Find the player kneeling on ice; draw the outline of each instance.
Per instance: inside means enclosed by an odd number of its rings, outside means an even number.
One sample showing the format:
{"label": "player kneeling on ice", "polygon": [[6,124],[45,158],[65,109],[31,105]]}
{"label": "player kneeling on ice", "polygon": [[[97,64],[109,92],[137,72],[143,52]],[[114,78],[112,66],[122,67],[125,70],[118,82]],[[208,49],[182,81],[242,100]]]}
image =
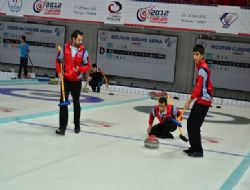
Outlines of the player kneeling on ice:
{"label": "player kneeling on ice", "polygon": [[[158,105],[154,106],[150,114],[148,123],[149,125],[147,129],[148,135],[154,135],[159,138],[169,138],[173,139],[174,138],[172,134],[170,133],[177,129],[177,124],[174,122],[176,117],[180,115],[182,113],[173,105],[167,104],[167,98],[165,97],[161,97],[159,100]],[[155,125],[153,125],[154,120],[155,116],[159,121],[159,123]]]}
{"label": "player kneeling on ice", "polygon": [[93,92],[100,92],[101,87],[103,84],[104,82],[106,85],[107,90],[109,86],[108,85],[108,81],[105,74],[104,73],[96,64],[92,64],[91,71],[87,80],[87,82],[91,87]]}

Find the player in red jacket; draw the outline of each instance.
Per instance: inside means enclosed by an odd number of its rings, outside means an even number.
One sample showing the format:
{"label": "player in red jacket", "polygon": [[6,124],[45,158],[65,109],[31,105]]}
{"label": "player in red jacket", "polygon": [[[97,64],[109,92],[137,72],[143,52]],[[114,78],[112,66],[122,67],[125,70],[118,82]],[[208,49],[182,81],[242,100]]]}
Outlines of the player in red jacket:
{"label": "player in red jacket", "polygon": [[212,103],[212,97],[213,85],[212,85],[210,69],[205,61],[204,56],[205,48],[199,44],[194,46],[193,51],[193,56],[196,67],[198,70],[198,74],[196,79],[196,83],[191,96],[185,105],[184,110],[188,109],[193,100],[196,100],[191,110],[191,112],[187,121],[187,129],[189,138],[190,148],[183,151],[188,155],[194,157],[203,157],[203,149],[201,143],[201,138],[200,129],[203,123],[205,117]]}
{"label": "player in red jacket", "polygon": [[[75,133],[80,133],[80,114],[81,110],[80,103],[80,96],[82,84],[82,73],[88,72],[90,68],[90,62],[87,50],[85,48],[82,43],[83,41],[83,34],[80,30],[75,30],[71,35],[71,39],[72,41],[65,44],[64,48],[62,48],[57,57],[56,62],[56,70],[60,79],[64,78],[65,94],[65,100],[68,101],[69,93],[71,93],[73,101],[74,109],[74,123],[75,127],[74,129]],[[60,114],[59,118],[60,122],[58,131],[57,129],[55,134],[61,135],[65,135],[65,131],[68,123],[68,109],[67,105],[63,105],[65,106],[60,106]],[[61,97],[60,102],[64,101],[63,100],[61,92]],[[61,68],[64,68],[62,73]]]}
{"label": "player in red jacket", "polygon": [[[154,106],[149,116],[148,127],[147,129],[148,135],[153,135],[159,138],[174,138],[172,134],[169,132],[172,132],[176,130],[177,129],[177,125],[174,123],[173,123],[171,119],[175,119],[178,115],[179,117],[180,111],[173,105],[167,104],[167,98],[165,97],[161,97],[159,100],[158,105]],[[154,119],[156,117],[158,119],[159,123],[155,125],[153,125]]]}

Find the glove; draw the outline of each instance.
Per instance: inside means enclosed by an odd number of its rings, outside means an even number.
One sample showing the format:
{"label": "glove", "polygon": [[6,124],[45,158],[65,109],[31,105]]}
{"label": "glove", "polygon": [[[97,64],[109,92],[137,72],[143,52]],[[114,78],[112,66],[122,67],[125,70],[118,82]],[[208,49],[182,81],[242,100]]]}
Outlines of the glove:
{"label": "glove", "polygon": [[173,117],[169,117],[168,120],[169,121],[174,124],[180,127],[182,127],[182,126],[181,122],[180,122]]}

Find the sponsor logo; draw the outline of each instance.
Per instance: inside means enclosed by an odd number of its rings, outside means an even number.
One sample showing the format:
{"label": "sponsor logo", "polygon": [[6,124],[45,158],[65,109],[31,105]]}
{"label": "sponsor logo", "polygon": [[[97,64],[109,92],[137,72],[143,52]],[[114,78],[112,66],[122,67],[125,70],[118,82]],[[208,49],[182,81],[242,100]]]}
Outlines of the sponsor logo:
{"label": "sponsor logo", "polygon": [[121,20],[121,16],[122,4],[120,2],[116,1],[112,1],[109,5],[108,8],[109,16],[107,18],[108,21],[113,22],[120,22]]}
{"label": "sponsor logo", "polygon": [[108,11],[113,14],[117,14],[118,13],[122,10],[122,4],[120,2],[116,1],[112,1],[108,8]]}
{"label": "sponsor logo", "polygon": [[208,46],[206,41],[199,41],[198,45],[199,44],[201,45],[205,48],[209,47]]}
{"label": "sponsor logo", "polygon": [[224,13],[220,18],[221,23],[222,21],[222,27],[225,28],[229,28],[239,17],[237,13]]}
{"label": "sponsor logo", "polygon": [[22,7],[23,3],[22,0],[8,0],[8,5],[9,9],[13,12],[17,12],[16,13],[20,11]]}
{"label": "sponsor logo", "polygon": [[106,41],[108,37],[107,32],[103,31],[100,33],[100,38],[102,41]]}
{"label": "sponsor logo", "polygon": [[172,38],[166,38],[165,40],[165,44],[166,43],[168,47],[170,47],[174,44],[176,43],[176,39]]}
{"label": "sponsor logo", "polygon": [[170,11],[166,10],[155,9],[155,6],[152,6],[151,4],[151,6],[143,8],[140,8],[137,12],[137,19],[141,22],[145,22],[143,21],[149,20],[149,22],[154,23],[168,23],[168,16],[169,12]]}
{"label": "sponsor logo", "polygon": [[54,2],[49,2],[46,0],[36,0],[33,5],[33,9],[35,13],[41,13],[44,9],[44,14],[47,15],[60,15],[61,13],[61,11],[62,3]]}
{"label": "sponsor logo", "polygon": [[60,36],[64,31],[64,29],[59,27],[56,27],[55,30],[56,36]]}
{"label": "sponsor logo", "polygon": [[36,0],[33,5],[33,8],[34,12],[39,13],[43,10],[46,3],[46,0]]}

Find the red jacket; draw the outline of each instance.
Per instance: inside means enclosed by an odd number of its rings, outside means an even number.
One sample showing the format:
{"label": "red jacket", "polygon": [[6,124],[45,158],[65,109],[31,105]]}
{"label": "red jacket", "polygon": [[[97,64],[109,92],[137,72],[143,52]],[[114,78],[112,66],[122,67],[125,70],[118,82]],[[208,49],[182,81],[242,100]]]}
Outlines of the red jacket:
{"label": "red jacket", "polygon": [[148,123],[151,125],[152,125],[155,117],[159,120],[160,123],[164,123],[164,120],[172,116],[175,117],[179,115],[180,113],[180,112],[175,106],[168,104],[166,107],[165,111],[161,114],[159,110],[159,105],[154,106],[154,107],[151,112],[150,114]]}
{"label": "red jacket", "polygon": [[[86,51],[83,45],[81,45],[78,51],[75,55],[76,56],[72,57],[71,44],[72,43],[66,43],[63,49],[63,52],[58,52],[58,55],[56,61],[56,69],[57,73],[61,73],[61,69],[60,65],[62,64],[64,68],[64,77],[70,81],[77,81],[81,80],[80,74],[86,72],[88,72],[90,68],[90,61],[88,56],[87,59],[87,63],[84,63],[84,55],[86,52]],[[79,70],[76,72],[72,69],[77,66],[79,67]],[[60,56],[64,58],[64,60],[60,60]],[[64,64],[62,63],[63,61],[64,63]]]}
{"label": "red jacket", "polygon": [[196,66],[198,70],[198,75],[196,78],[196,83],[191,96],[192,99],[196,99],[196,102],[203,105],[208,105],[209,107],[212,103],[212,97],[213,87],[212,83],[210,70],[207,64],[206,62],[205,64],[205,60],[202,60],[202,62],[196,65]]}

